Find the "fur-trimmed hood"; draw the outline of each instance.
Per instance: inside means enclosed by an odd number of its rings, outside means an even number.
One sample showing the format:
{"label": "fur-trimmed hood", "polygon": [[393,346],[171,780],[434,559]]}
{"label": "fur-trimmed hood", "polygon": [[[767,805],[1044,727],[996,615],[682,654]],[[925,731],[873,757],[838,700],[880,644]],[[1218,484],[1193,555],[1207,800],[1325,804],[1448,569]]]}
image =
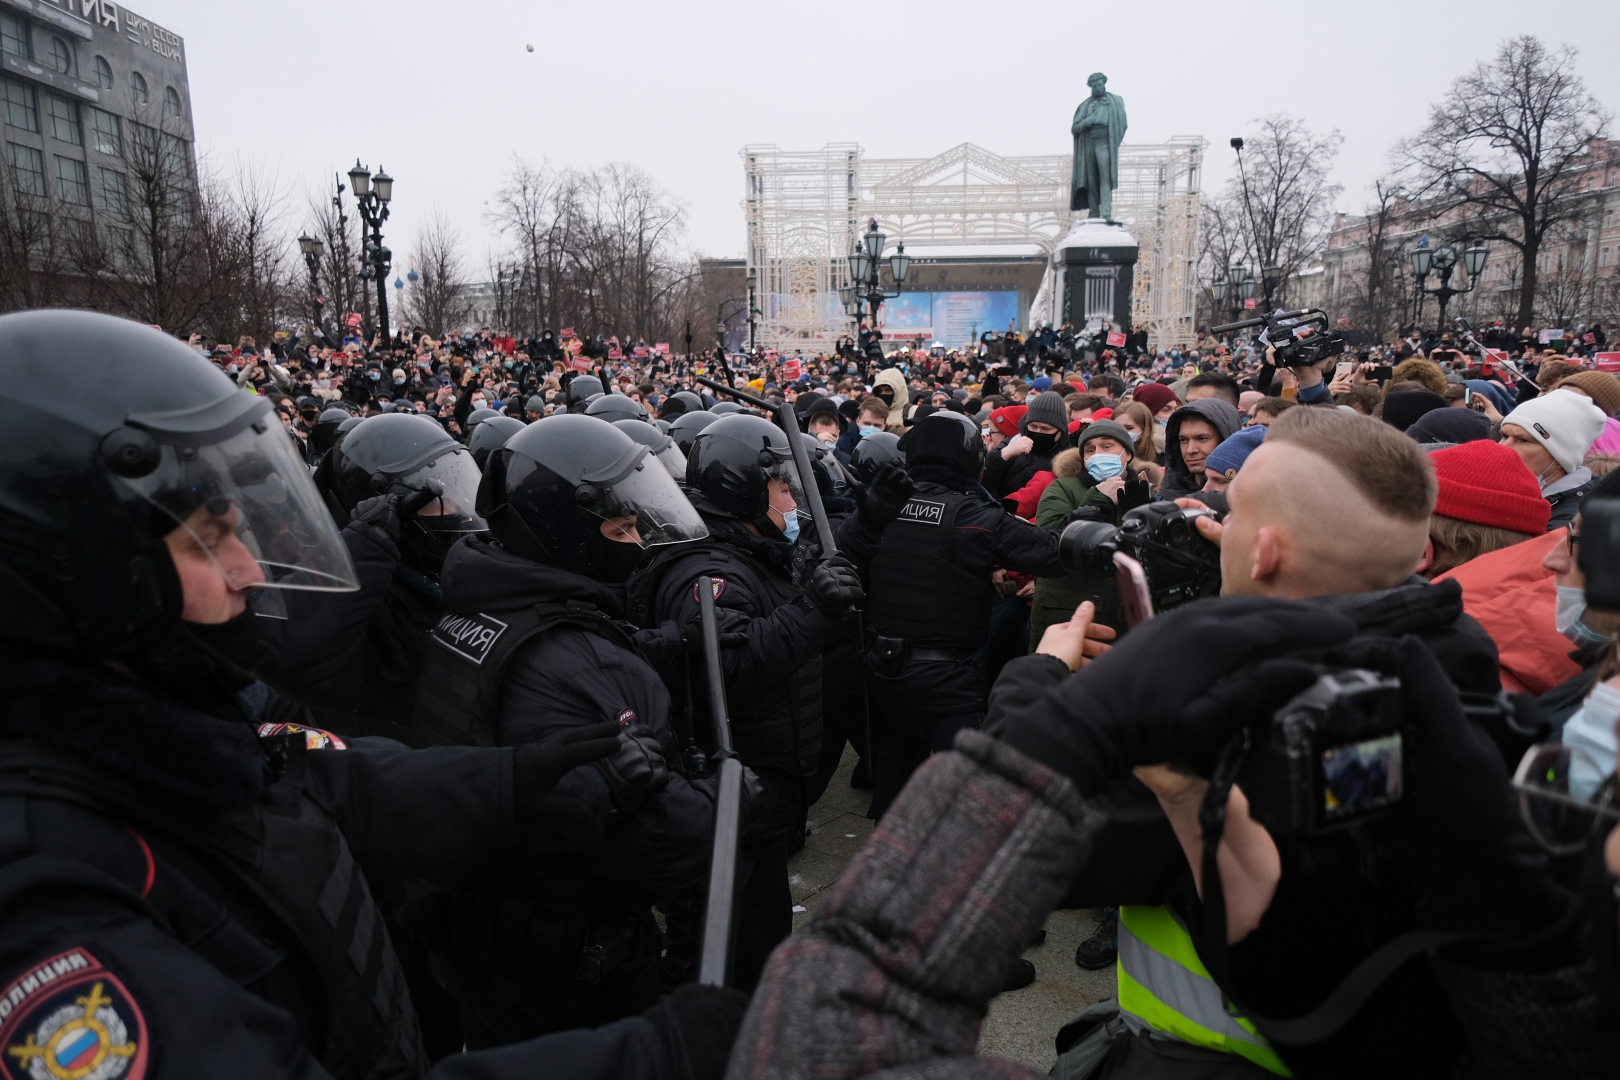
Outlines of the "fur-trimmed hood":
{"label": "fur-trimmed hood", "polygon": [[1052,471],[1057,478],[1078,477],[1083,471],[1080,451],[1076,448],[1070,448],[1062,451],[1053,458]]}

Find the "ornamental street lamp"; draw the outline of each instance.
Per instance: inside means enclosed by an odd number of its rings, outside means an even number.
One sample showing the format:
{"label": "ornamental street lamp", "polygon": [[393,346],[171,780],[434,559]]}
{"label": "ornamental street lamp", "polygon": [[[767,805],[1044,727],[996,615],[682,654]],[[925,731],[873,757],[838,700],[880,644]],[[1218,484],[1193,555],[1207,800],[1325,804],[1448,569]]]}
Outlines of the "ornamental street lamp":
{"label": "ornamental street lamp", "polygon": [[1251,271],[1247,269],[1241,260],[1230,265],[1227,280],[1218,280],[1211,285],[1211,294],[1218,310],[1229,295],[1231,298],[1231,306],[1226,309],[1234,320],[1241,317],[1245,302],[1253,298],[1257,283]]}
{"label": "ornamental street lamp", "polygon": [[[1446,325],[1446,309],[1452,297],[1474,291],[1488,259],[1489,249],[1476,239],[1460,254],[1462,263],[1469,280],[1465,288],[1453,288],[1449,284],[1459,260],[1459,253],[1450,243],[1431,249],[1428,235],[1423,235],[1410,255],[1414,276],[1416,280],[1417,310],[1415,322],[1421,325],[1424,295],[1435,295],[1439,302],[1439,331],[1443,332]],[[1424,283],[1429,274],[1438,272],[1441,281],[1437,288],[1426,288]]]}
{"label": "ornamental street lamp", "polygon": [[905,253],[903,242],[888,258],[889,269],[894,285],[893,291],[883,289],[881,284],[882,254],[887,237],[879,230],[876,219],[871,218],[865,234],[859,237],[849,257],[850,284],[839,291],[847,312],[858,319],[863,305],[868,306],[871,325],[875,330],[878,311],[884,300],[900,295],[912,258]]}
{"label": "ornamental street lamp", "polygon": [[357,160],[356,166],[348,173],[364,226],[370,228],[370,235],[365,238],[362,259],[368,264],[361,277],[376,281],[378,308],[378,328],[384,343],[390,339],[387,293],[387,277],[391,264],[391,251],[382,244],[381,225],[388,219],[393,179],[381,169],[374,175]]}
{"label": "ornamental street lamp", "polygon": [[326,301],[320,290],[318,270],[320,260],[324,252],[324,245],[321,240],[311,237],[307,233],[299,236],[298,243],[309,273],[314,325],[324,337],[325,331],[322,322],[323,309]]}

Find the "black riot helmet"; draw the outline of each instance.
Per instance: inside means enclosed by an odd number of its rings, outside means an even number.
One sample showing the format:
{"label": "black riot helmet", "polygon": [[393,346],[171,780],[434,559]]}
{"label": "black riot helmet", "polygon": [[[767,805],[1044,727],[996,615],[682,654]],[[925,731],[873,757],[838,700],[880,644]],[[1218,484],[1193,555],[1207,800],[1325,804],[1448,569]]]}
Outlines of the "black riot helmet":
{"label": "black riot helmet", "polygon": [[359,424],[365,418],[360,416],[351,415],[338,424],[337,435],[339,439]]}
{"label": "black riot helmet", "polygon": [[497,410],[486,407],[473,410],[468,416],[466,428],[471,431],[478,425],[489,419],[501,415]]}
{"label": "black riot helmet", "polygon": [[588,415],[598,417],[611,423],[624,419],[632,419],[645,422],[648,418],[647,410],[636,401],[623,394],[605,394],[590,402],[584,411]]}
{"label": "black riot helmet", "polygon": [[824,497],[842,497],[847,489],[847,477],[831,446],[808,434],[802,432],[799,437],[804,446],[816,480],[819,493]]}
{"label": "black riot helmet", "polygon": [[971,480],[978,481],[984,469],[985,449],[982,434],[977,424],[964,415],[948,411],[932,412],[913,426],[900,440],[899,447],[905,453],[907,465],[934,464],[955,468]]}
{"label": "black riot helmet", "polygon": [[624,581],[648,548],[707,536],[707,527],[664,468],[654,460],[649,450],[610,424],[585,416],[556,415],[529,424],[491,456],[479,492],[478,510],[490,519],[492,535],[506,548],[519,556],[603,581]]}
{"label": "black riot helmet", "polygon": [[746,411],[741,405],[734,401],[730,400],[723,400],[717,402],[709,411],[717,415],[728,415]]}
{"label": "black riot helmet", "polygon": [[473,511],[480,473],[468,449],[450,436],[437,422],[420,415],[386,414],[366,419],[345,435],[338,450],[332,454],[332,469],[318,471],[316,479],[329,508],[340,523],[346,524],[360,502],[376,496],[422,490],[430,480],[442,486],[442,496],[428,503],[402,526],[401,560],[421,572],[436,575],[450,546],[464,534],[485,531],[486,523]]}
{"label": "black riot helmet", "polygon": [[317,422],[311,430],[309,439],[311,450],[319,454],[323,454],[331,449],[337,438],[340,425],[352,416],[347,410],[336,407],[329,407],[320,413]]}
{"label": "black riot helmet", "polygon": [[173,552],[198,553],[235,590],[257,600],[286,590],[351,591],[358,587],[355,569],[269,399],[246,392],[188,346],[143,324],[90,312],[49,310],[0,315],[0,612],[0,638],[89,659],[119,657],[144,674],[161,671],[172,688],[221,670],[238,684],[251,661],[252,616],[246,618],[249,649],[237,650],[203,632],[239,622],[200,627],[180,621],[185,599]]}
{"label": "black riot helmet", "polygon": [[582,413],[591,399],[604,393],[604,388],[600,379],[592,375],[580,374],[569,381],[566,391],[567,409],[568,413]]}
{"label": "black riot helmet", "polygon": [[690,457],[692,446],[699,434],[709,426],[722,418],[708,412],[681,413],[670,425],[669,433],[684,454]]}
{"label": "black riot helmet", "polygon": [[769,480],[778,479],[787,483],[798,508],[807,504],[784,432],[774,424],[755,416],[735,415],[719,418],[701,432],[688,455],[687,490],[694,504],[703,512],[751,523],[763,530],[770,521],[767,512],[769,508]]}
{"label": "black riot helmet", "polygon": [[671,400],[681,402],[683,406],[683,414],[706,411],[706,407],[701,396],[694,392],[687,390],[681,390],[671,395]]}
{"label": "black riot helmet", "polygon": [[684,484],[687,464],[685,455],[670,436],[663,433],[654,426],[641,420],[623,419],[614,422],[613,426],[626,433],[631,439],[647,447],[679,484]]}
{"label": "black riot helmet", "polygon": [[467,448],[481,472],[484,468],[491,453],[502,446],[513,435],[527,426],[521,420],[507,416],[496,416],[485,421],[474,428],[467,442]]}
{"label": "black riot helmet", "polygon": [[864,485],[871,483],[880,469],[889,464],[906,465],[905,454],[899,449],[900,437],[890,432],[883,431],[862,437],[850,454],[850,471],[854,480]]}

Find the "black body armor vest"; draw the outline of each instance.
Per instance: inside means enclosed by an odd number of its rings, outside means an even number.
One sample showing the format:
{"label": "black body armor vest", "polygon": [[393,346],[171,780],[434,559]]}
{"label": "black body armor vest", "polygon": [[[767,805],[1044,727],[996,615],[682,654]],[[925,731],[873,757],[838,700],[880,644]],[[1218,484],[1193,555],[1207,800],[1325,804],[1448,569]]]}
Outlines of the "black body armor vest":
{"label": "black body armor vest", "polygon": [[973,501],[971,496],[943,490],[913,497],[883,533],[877,556],[872,560],[869,618],[873,630],[880,636],[903,638],[915,646],[975,649],[986,639],[992,605],[996,597],[988,568],[973,573],[952,561],[956,518],[962,507]]}
{"label": "black body armor vest", "polygon": [[[823,735],[823,659],[819,652],[777,685],[750,698],[727,693],[733,748],[745,765],[755,768],[774,768],[806,777],[816,773]],[[667,554],[659,556],[631,582],[629,603],[633,618],[643,625],[654,626],[652,608],[662,578],[675,561],[686,558],[700,545],[723,548],[752,567],[752,581],[764,587],[761,599],[770,605],[770,612],[794,602],[803,594],[790,580],[761,566],[750,553],[717,539],[680,544]],[[686,672],[664,673],[671,686],[672,708],[684,713],[684,702],[691,702],[688,724],[676,724],[709,750],[713,750],[707,688],[704,677],[702,652],[687,658]]]}
{"label": "black body armor vest", "polygon": [[[0,794],[42,797],[74,804],[178,842],[259,900],[300,943],[326,990],[327,1037],[318,1055],[324,1067],[341,1080],[405,1080],[423,1075],[429,1067],[402,971],[365,878],[336,822],[303,792],[305,734],[299,733],[266,738],[286,767],[256,806],[210,818],[180,809],[73,754],[31,742],[0,741]],[[228,974],[239,976],[242,951],[223,931],[187,945]]]}
{"label": "black body armor vest", "polygon": [[539,603],[498,617],[482,613],[466,614],[446,613],[428,635],[414,717],[412,746],[465,745],[488,747],[496,745],[500,695],[506,667],[519,648],[534,637],[563,624],[594,633],[635,654],[637,646],[627,629],[591,604],[578,601],[563,603]]}

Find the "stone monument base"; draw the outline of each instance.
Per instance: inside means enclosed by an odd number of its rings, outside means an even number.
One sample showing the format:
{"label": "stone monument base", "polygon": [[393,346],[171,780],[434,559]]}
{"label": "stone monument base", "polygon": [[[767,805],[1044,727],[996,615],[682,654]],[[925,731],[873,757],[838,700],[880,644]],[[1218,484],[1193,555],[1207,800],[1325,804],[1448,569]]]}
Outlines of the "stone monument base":
{"label": "stone monument base", "polygon": [[1077,221],[1059,243],[1052,257],[1054,303],[1058,323],[1069,322],[1077,330],[1099,330],[1105,322],[1121,332],[1130,332],[1134,270],[1140,251],[1137,242],[1122,224],[1089,217]]}

